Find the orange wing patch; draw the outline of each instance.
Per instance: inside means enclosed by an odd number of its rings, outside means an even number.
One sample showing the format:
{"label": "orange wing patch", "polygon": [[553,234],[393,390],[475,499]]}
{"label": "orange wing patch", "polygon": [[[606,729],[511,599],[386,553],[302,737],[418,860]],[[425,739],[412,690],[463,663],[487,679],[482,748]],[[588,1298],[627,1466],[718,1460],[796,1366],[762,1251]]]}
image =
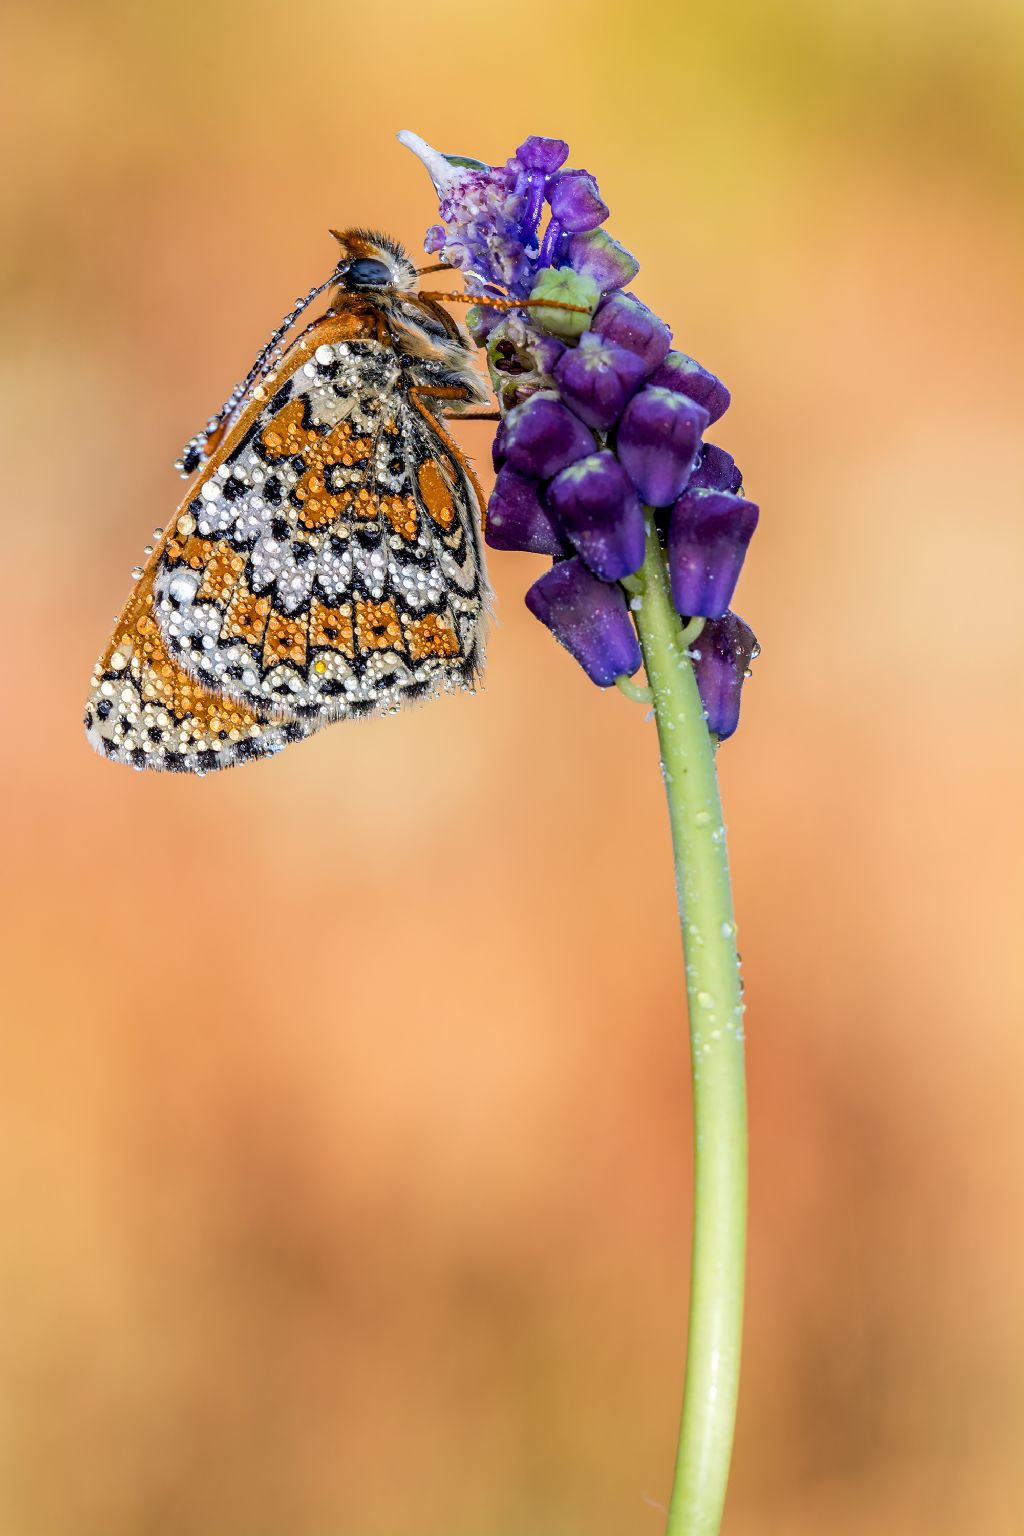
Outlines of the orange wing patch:
{"label": "orange wing patch", "polygon": [[419,465],[417,473],[419,488],[425,505],[431,517],[446,532],[451,526],[457,514],[450,489],[443,476],[440,466],[433,460],[427,459]]}
{"label": "orange wing patch", "polygon": [[[328,484],[328,473],[337,466],[350,470],[371,457],[373,443],[367,438],[354,436],[349,422],[341,421],[326,437],[303,425],[305,412],[302,401],[297,399],[286,403],[263,431],[260,440],[267,459],[272,464],[284,459],[300,458],[306,467],[293,492],[296,500],[302,504],[301,518],[307,529],[322,527],[336,520],[353,501],[352,491],[346,486],[333,491]],[[364,510],[356,506],[357,515],[377,516],[376,506]]]}
{"label": "orange wing patch", "polygon": [[166,557],[169,564],[177,564],[184,563],[194,570],[199,570],[206,566],[211,557],[214,546],[212,541],[194,535],[195,519],[191,513],[184,513],[177,520],[174,533],[168,538],[166,546]]}
{"label": "orange wing patch", "polygon": [[416,662],[432,656],[443,657],[453,657],[459,654],[458,638],[451,624],[442,616],[436,613],[429,613],[417,618],[408,619],[405,624],[405,633],[411,658]]}
{"label": "orange wing patch", "polygon": [[257,650],[261,647],[266,630],[272,602],[269,597],[251,593],[243,580],[236,588],[225,618],[225,631],[231,638],[242,640]]}
{"label": "orange wing patch", "polygon": [[283,663],[290,663],[301,669],[305,666],[307,651],[305,623],[300,623],[272,609],[269,616],[263,650],[263,666],[268,667]]}
{"label": "orange wing patch", "polygon": [[356,623],[359,648],[364,652],[386,649],[404,650],[401,627],[395,604],[388,600],[378,603],[359,600],[356,605]]}
{"label": "orange wing patch", "polygon": [[418,510],[412,496],[408,495],[382,496],[379,503],[379,510],[389,521],[394,531],[407,541],[412,541],[417,537],[419,526]]}
{"label": "orange wing patch", "polygon": [[330,608],[314,598],[311,606],[310,629],[310,644],[315,648],[325,648],[338,651],[350,659],[355,657],[351,605],[347,604],[340,608]]}
{"label": "orange wing patch", "polygon": [[221,542],[212,548],[205,566],[202,581],[197,593],[197,600],[225,605],[238,583],[244,569],[244,559],[229,544]]}

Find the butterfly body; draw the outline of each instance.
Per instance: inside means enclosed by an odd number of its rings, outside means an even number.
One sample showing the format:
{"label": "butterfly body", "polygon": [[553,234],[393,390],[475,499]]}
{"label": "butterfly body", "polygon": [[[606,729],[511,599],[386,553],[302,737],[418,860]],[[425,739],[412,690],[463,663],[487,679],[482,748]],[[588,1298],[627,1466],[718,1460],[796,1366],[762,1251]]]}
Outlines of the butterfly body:
{"label": "butterfly body", "polygon": [[480,542],[481,494],[465,459],[440,420],[483,398],[468,339],[445,310],[411,291],[415,270],[392,241],[360,233],[341,236],[348,257],[325,314],[302,331],[273,367],[240,385],[208,439],[195,439],[186,454],[205,461],[154,551],[95,669],[85,720],[89,740],[105,756],[141,768],[202,773],[271,754],[335,720],[384,713],[443,689],[473,687],[482,666],[487,595]]}

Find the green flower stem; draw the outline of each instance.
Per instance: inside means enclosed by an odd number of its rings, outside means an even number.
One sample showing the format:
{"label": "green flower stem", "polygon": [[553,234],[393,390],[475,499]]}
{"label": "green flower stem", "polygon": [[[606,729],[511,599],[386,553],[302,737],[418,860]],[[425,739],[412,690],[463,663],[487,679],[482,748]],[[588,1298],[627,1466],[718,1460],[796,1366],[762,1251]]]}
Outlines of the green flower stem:
{"label": "green flower stem", "polygon": [[649,705],[653,704],[653,695],[650,688],[636,684],[627,674],[616,678],[616,685],[623,694],[634,702]]}
{"label": "green flower stem", "polygon": [[692,1063],[695,1175],[689,1323],[683,1410],[667,1536],[719,1536],[734,1434],[741,1344],[746,1232],[747,1140],[743,1014],[725,833],[714,758],[714,738],[709,735],[686,643],[700,644],[682,624],[672,604],[664,559],[652,521],[639,591],[633,599],[633,610],[653,699],[673,838],[679,913],[684,945]]}

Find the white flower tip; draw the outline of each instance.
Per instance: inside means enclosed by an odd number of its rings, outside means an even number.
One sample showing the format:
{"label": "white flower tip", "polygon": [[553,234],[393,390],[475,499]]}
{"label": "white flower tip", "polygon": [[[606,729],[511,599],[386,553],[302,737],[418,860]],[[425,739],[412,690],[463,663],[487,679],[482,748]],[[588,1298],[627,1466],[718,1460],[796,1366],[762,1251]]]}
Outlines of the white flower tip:
{"label": "white flower tip", "polygon": [[450,164],[444,155],[434,149],[422,138],[409,130],[401,130],[397,135],[398,141],[413,152],[421,161],[428,171],[439,195],[457,178],[457,172]]}

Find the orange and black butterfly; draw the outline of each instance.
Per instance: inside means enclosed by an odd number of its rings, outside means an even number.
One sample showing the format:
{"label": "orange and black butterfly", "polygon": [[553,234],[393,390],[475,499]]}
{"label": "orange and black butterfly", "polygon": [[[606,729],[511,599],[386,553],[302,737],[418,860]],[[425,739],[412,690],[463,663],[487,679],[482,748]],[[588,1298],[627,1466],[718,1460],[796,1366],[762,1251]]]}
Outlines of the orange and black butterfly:
{"label": "orange and black butterfly", "polygon": [[[200,774],[271,754],[336,720],[387,712],[444,688],[472,688],[482,666],[488,593],[481,552],[482,495],[464,456],[441,423],[486,399],[468,336],[438,302],[413,290],[417,271],[399,245],[382,234],[351,230],[338,236],[344,253],[334,273],[287,317],[221,412],[186,449],[178,466],[194,479],[181,506],[159,538],[94,672],[84,720],[90,742],[103,755],[135,767]],[[283,341],[308,303],[329,289],[327,310],[285,347]]]}

